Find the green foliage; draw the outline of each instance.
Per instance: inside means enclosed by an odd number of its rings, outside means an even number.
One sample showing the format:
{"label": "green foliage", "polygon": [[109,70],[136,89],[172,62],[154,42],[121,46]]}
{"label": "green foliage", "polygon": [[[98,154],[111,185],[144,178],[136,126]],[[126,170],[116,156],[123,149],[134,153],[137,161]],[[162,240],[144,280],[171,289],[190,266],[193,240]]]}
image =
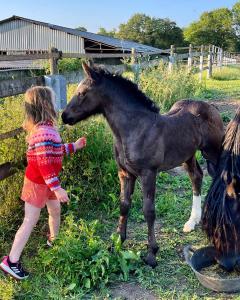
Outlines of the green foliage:
{"label": "green foliage", "polygon": [[158,104],[163,111],[169,110],[172,105],[178,100],[181,99],[194,97],[201,87],[197,79],[191,74],[186,71],[187,68],[175,67],[172,72],[168,72],[168,66],[163,63],[160,63],[157,68],[148,69],[144,70],[140,76],[139,82],[140,86],[144,93],[145,93]]}
{"label": "green foliage", "polygon": [[224,123],[227,124],[231,121],[232,118],[231,113],[227,112],[222,112],[221,115],[221,117]]}
{"label": "green foliage", "polygon": [[[20,206],[18,200],[20,193],[22,184],[23,176],[22,172],[18,172],[13,176],[1,181],[0,182],[0,232],[5,232],[6,229],[10,236],[15,230],[16,222],[18,225],[20,212]],[[0,106],[0,133],[5,133],[22,126],[23,118],[23,95],[19,96],[11,97],[1,99]],[[24,133],[22,133],[14,138],[10,138],[0,141],[0,164],[8,162],[17,162],[25,157],[26,146]],[[0,244],[0,252],[6,246],[2,241]],[[10,218],[12,222],[8,222]]]}
{"label": "green foliage", "polygon": [[[59,73],[64,73],[78,71],[82,70],[82,62],[83,60],[79,58],[63,58],[58,61],[58,69]],[[50,66],[49,62],[46,62],[44,66],[45,72],[46,74],[50,74]]]}
{"label": "green foliage", "polygon": [[139,254],[129,250],[122,250],[120,239],[119,235],[112,235],[112,241],[113,245],[111,253],[108,249],[110,245],[102,240],[97,234],[97,229],[100,225],[96,220],[89,223],[83,220],[75,221],[71,215],[65,219],[65,224],[58,239],[54,242],[54,246],[50,251],[40,250],[40,261],[47,275],[48,280],[53,281],[56,277],[61,278],[61,284],[71,290],[78,288],[83,290],[87,290],[98,287],[104,287],[110,281],[119,277],[127,281],[129,276],[129,272],[136,267],[135,263],[139,260]]}
{"label": "green foliage", "polygon": [[0,299],[7,300],[12,300],[13,298],[14,293],[14,289],[13,282],[6,280],[2,280],[0,285],[0,297],[1,297]]}
{"label": "green foliage", "polygon": [[[10,97],[1,99],[0,106],[1,106],[0,113],[0,133],[5,133],[9,131],[13,130],[21,126],[23,121],[23,96],[18,96],[16,97]],[[23,133],[18,136],[13,138],[9,138],[1,141],[0,148],[0,164],[9,161],[9,160],[14,161],[18,161],[23,155],[26,149],[25,142],[23,138]],[[11,151],[8,150],[11,149]]]}
{"label": "green foliage", "polygon": [[[61,177],[62,182],[68,191],[71,199],[70,204],[71,211],[74,209],[76,214],[85,212],[95,207],[96,203],[105,203],[109,211],[116,206],[117,201],[113,202],[113,198],[118,192],[118,183],[116,163],[113,157],[112,135],[108,126],[103,118],[98,117],[79,124],[73,127],[62,127],[61,131],[61,135],[64,142],[70,142],[76,140],[81,136],[86,136],[87,140],[87,147],[64,161],[63,170]],[[79,211],[79,205],[81,208]]]}
{"label": "green foliage", "polygon": [[237,46],[237,37],[236,32],[233,26],[233,16],[232,11],[226,8],[221,8],[208,12],[204,12],[200,17],[199,21],[194,22],[187,27],[184,31],[184,36],[187,41],[196,45],[200,45],[204,44],[205,45],[212,44],[231,51],[235,51]]}
{"label": "green foliage", "polygon": [[122,39],[131,40],[137,42],[155,47],[162,48],[170,48],[171,43],[177,46],[184,45],[183,34],[182,29],[177,26],[176,23],[168,19],[163,19],[151,17],[144,14],[137,13],[132,16],[126,23],[120,24],[118,30],[114,29],[108,32],[104,27],[99,28],[98,34],[114,37]]}
{"label": "green foliage", "polygon": [[116,37],[116,29],[110,30],[112,31],[107,31],[105,28],[101,27],[100,27],[97,33],[98,34],[111,37]]}
{"label": "green foliage", "polygon": [[155,47],[162,48],[169,48],[171,44],[179,46],[184,44],[182,31],[176,24],[176,23],[168,19],[163,19],[151,17],[144,14],[137,13],[130,18],[127,23],[119,25],[119,30],[116,34],[116,37],[123,39],[127,39]]}
{"label": "green foliage", "polygon": [[59,59],[58,66],[59,73],[69,72],[73,71],[77,71],[82,70],[82,60],[78,58],[65,58],[60,60]]}
{"label": "green foliage", "polygon": [[[237,36],[239,36],[240,32],[240,1],[239,1],[233,6],[232,10],[233,18],[233,22],[236,32]],[[238,51],[240,48],[239,39],[238,42]]]}
{"label": "green foliage", "polygon": [[81,26],[77,27],[76,29],[80,31],[87,32],[87,29],[85,27]]}

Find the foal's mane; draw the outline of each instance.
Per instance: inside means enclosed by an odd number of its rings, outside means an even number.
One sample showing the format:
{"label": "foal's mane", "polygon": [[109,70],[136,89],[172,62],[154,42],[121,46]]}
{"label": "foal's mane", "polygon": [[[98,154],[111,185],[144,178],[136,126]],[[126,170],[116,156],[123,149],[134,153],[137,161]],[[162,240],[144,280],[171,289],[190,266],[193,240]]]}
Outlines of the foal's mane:
{"label": "foal's mane", "polygon": [[143,106],[149,110],[156,113],[159,113],[159,107],[149,98],[138,88],[137,84],[136,84],[129,80],[119,75],[116,75],[111,73],[105,69],[94,67],[93,70],[100,76],[110,80],[118,85],[119,85],[120,88],[125,90],[128,94],[133,95],[135,100],[136,100],[135,103]]}

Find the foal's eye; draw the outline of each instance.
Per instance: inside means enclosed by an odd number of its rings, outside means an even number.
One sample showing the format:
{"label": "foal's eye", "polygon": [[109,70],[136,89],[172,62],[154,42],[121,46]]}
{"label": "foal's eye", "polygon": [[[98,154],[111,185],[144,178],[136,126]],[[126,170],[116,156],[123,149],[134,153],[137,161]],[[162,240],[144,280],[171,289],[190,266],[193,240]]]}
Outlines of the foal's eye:
{"label": "foal's eye", "polygon": [[80,93],[79,91],[78,96],[78,97],[83,98],[86,94],[86,92],[82,92]]}

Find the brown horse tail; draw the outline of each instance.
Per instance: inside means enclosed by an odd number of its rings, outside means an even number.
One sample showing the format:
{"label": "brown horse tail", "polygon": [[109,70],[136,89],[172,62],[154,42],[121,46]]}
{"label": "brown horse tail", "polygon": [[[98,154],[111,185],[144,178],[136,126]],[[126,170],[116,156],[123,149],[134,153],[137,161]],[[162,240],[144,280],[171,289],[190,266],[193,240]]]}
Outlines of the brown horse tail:
{"label": "brown horse tail", "polygon": [[226,151],[230,151],[235,155],[239,155],[240,151],[240,108],[239,106],[233,119],[234,120],[231,120],[227,127],[223,144],[223,149]]}
{"label": "brown horse tail", "polygon": [[240,107],[239,107],[233,120],[228,124],[224,138],[221,155],[218,163],[216,175],[214,178],[207,195],[205,199],[202,222],[202,227],[209,239],[213,244],[218,252],[221,254],[226,254],[240,252],[240,173]]}

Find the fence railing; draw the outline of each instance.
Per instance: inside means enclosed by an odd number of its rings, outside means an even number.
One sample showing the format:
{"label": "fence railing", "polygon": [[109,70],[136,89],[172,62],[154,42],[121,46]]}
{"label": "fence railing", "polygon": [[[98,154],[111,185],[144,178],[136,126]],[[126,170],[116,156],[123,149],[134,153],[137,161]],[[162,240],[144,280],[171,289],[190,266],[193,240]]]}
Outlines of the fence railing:
{"label": "fence railing", "polygon": [[[20,52],[8,50],[7,52],[0,52],[0,61],[38,60],[41,59],[49,60],[51,76],[44,76],[28,78],[16,80],[4,80],[0,81],[0,98],[21,94],[22,94],[30,87],[35,85],[50,86],[53,88],[57,96],[58,108],[61,109],[66,105],[66,81],[62,75],[58,75],[58,60],[64,58],[85,58],[91,60],[95,58],[122,58],[129,59],[133,66],[139,65],[143,68],[154,66],[159,64],[159,60],[163,60],[168,63],[168,66],[170,73],[176,63],[186,64],[187,70],[197,69],[199,73],[199,79],[202,80],[202,74],[204,70],[207,70],[207,78],[211,78],[212,74],[212,70],[214,66],[221,67],[224,65],[240,63],[240,53],[231,53],[224,51],[219,47],[213,45],[207,46],[196,46],[190,45],[187,47],[175,47],[173,44],[170,49],[156,51],[156,52],[141,53],[136,53],[135,49],[132,49],[131,53],[99,54],[88,53],[84,54],[78,53],[63,53],[54,48],[47,52],[45,51],[20,51]],[[23,159],[19,163],[7,162],[0,165],[0,181],[12,175],[25,163]],[[14,137],[18,135],[23,131],[22,128],[18,128],[9,132],[0,134],[0,141],[5,139]]]}

